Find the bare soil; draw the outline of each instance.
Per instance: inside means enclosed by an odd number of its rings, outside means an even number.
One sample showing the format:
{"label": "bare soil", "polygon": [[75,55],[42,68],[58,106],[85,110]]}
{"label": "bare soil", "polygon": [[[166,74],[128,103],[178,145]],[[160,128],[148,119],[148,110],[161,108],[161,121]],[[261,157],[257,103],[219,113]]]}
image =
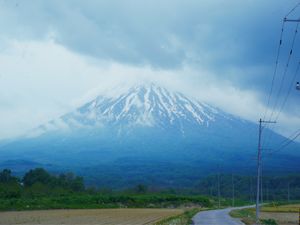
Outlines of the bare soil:
{"label": "bare soil", "polygon": [[114,225],[132,225],[153,224],[158,221],[164,218],[181,214],[184,210],[176,209],[89,209],[85,210],[51,210],[31,211],[9,212],[0,212],[0,224],[10,225],[14,224],[47,225],[61,225],[59,224],[68,225]]}
{"label": "bare soil", "polygon": [[269,219],[271,218],[275,220],[280,225],[298,225],[299,223],[299,215],[298,213],[294,213],[276,212],[263,212],[261,215],[261,217],[265,219]]}

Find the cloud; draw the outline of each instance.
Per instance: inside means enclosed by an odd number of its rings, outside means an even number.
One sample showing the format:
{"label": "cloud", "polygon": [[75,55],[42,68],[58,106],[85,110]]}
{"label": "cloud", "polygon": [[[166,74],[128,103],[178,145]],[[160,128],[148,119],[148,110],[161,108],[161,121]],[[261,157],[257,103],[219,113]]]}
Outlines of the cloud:
{"label": "cloud", "polygon": [[[137,66],[148,66],[158,69],[176,70],[188,64],[190,65],[209,68],[212,72],[219,73],[219,79],[228,80],[233,80],[237,86],[243,85],[247,89],[251,88],[264,94],[269,87],[274,65],[282,18],[297,1],[274,1],[269,0],[262,2],[258,0],[251,1],[225,0],[206,1],[192,0],[183,1],[177,0],[153,1],[148,0],[144,1],[124,0],[101,1],[91,0],[83,2],[76,0],[30,1],[23,2],[14,0],[12,1],[2,1],[0,9],[0,41],[11,38],[23,41],[32,40],[41,41],[50,34],[55,42],[75,52],[102,60]],[[227,72],[229,70],[241,70],[240,74],[233,75]],[[285,39],[289,40],[292,33],[287,29]],[[252,70],[264,66],[263,70]],[[282,61],[282,66],[286,64]]]}
{"label": "cloud", "polygon": [[[77,0],[53,1],[38,1],[0,0],[0,124],[6,128],[1,130],[0,137],[9,137],[29,129],[67,112],[103,92],[110,93],[112,88],[118,85],[120,91],[134,83],[147,80],[156,82],[213,104],[229,112],[256,122],[266,109],[266,101],[272,77],[282,18],[297,1],[287,1],[229,0],[202,1],[196,0],[179,1],[181,0],[149,1],[119,0],[103,1],[89,0],[84,2]],[[280,120],[280,131],[286,133],[299,124],[299,93],[293,90]],[[294,27],[291,23],[285,26],[284,41],[279,63],[278,74],[274,88],[274,93],[278,91],[289,50]],[[278,97],[284,98],[300,55],[295,50],[283,87],[284,92]],[[297,38],[295,49],[299,48],[299,39]],[[286,118],[293,118],[293,124]],[[275,99],[274,95],[271,102],[271,107]]]}
{"label": "cloud", "polygon": [[50,1],[30,1],[22,2],[16,1],[2,1],[1,22],[5,35],[25,39],[41,39],[51,31],[56,33],[56,41],[72,50],[95,57],[124,63],[142,65],[146,64],[155,67],[171,69],[182,66],[184,62],[191,61],[209,63],[214,67],[216,62],[223,65],[242,63],[247,65],[252,63],[271,60],[268,52],[274,47],[269,38],[279,31],[281,19],[290,6],[286,6],[283,1],[248,1],[226,0],[207,1],[191,0],[185,1],[175,0],[155,1],[113,0],[108,2],[90,0],[86,2],[75,0],[60,1],[56,0]]}
{"label": "cloud", "polygon": [[180,91],[190,96],[217,106],[228,112],[250,120],[256,120],[265,108],[260,101],[256,93],[236,87],[230,81],[224,82],[218,82],[218,75],[204,69],[195,68],[186,65],[176,70],[158,70],[151,67],[139,67],[108,61],[99,60],[72,52],[63,46],[55,43],[51,39],[40,42],[33,41],[27,42],[11,41],[6,50],[0,54],[0,60],[3,64],[0,69],[2,76],[0,86],[0,121],[2,127],[0,137],[5,138],[24,133],[28,130],[70,111],[101,94],[110,95],[116,95],[135,84],[143,82],[156,82],[161,85],[176,91]]}

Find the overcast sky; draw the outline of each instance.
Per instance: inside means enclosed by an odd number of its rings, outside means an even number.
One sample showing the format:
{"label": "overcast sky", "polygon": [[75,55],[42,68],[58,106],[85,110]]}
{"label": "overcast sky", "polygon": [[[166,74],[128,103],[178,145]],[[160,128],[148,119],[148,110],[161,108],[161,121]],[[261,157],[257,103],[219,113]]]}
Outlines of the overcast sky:
{"label": "overcast sky", "polygon": [[[153,81],[170,89],[177,90],[223,109],[225,111],[255,122],[264,115],[267,106],[267,99],[272,79],[283,17],[300,1],[296,0],[151,0],[87,0],[83,1],[75,0],[0,0],[0,139],[13,137],[76,108],[85,102],[98,95],[120,86],[126,87],[136,83]],[[278,71],[267,116],[272,113],[272,106],[278,101],[279,107],[286,95],[300,59],[300,37],[296,36],[294,49],[282,88],[281,93],[277,94],[287,61],[297,23],[285,23],[282,48],[280,53]],[[279,117],[275,129],[286,135],[293,133],[300,125],[300,94],[293,86],[290,96]],[[300,17],[300,6],[288,16],[293,19]]]}

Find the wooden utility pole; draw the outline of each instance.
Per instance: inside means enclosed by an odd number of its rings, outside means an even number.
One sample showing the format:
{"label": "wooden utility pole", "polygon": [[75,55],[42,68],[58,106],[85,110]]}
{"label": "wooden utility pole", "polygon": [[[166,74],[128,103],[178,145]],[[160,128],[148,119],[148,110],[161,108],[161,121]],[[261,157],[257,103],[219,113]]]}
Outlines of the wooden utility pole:
{"label": "wooden utility pole", "polygon": [[260,174],[261,152],[261,141],[262,123],[262,119],[260,119],[259,122],[259,132],[258,147],[257,164],[257,187],[256,204],[256,222],[259,222],[260,212],[259,203],[260,185]]}
{"label": "wooden utility pole", "polygon": [[232,172],[232,207],[236,206],[235,205],[235,191],[234,176]]}
{"label": "wooden utility pole", "polygon": [[253,200],[253,191],[252,182],[252,178],[250,175],[250,186],[249,184],[250,192],[250,201],[252,204]]}
{"label": "wooden utility pole", "polygon": [[266,201],[269,202],[269,182],[267,182],[266,187]]}
{"label": "wooden utility pole", "polygon": [[222,200],[220,200],[221,196],[220,191],[220,170],[219,168],[218,175],[218,207],[219,209],[221,205],[220,201]]}
{"label": "wooden utility pole", "polygon": [[256,220],[257,224],[259,222],[260,212],[260,192],[261,184],[260,186],[261,170],[261,149],[262,151],[261,147],[262,131],[263,129],[262,124],[265,123],[277,123],[274,121],[263,121],[261,118],[259,121],[259,128],[258,145],[257,162],[257,185],[256,202]]}
{"label": "wooden utility pole", "polygon": [[260,185],[260,202],[262,205],[263,201],[263,175],[262,171],[263,171],[262,161],[261,161],[260,176],[260,182],[261,180]]}
{"label": "wooden utility pole", "polygon": [[288,182],[288,202],[290,202],[290,182]]}

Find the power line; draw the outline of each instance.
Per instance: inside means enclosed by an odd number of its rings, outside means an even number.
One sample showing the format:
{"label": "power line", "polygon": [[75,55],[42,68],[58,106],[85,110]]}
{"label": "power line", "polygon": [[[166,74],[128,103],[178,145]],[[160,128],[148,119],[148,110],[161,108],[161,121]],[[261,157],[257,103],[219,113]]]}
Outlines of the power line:
{"label": "power line", "polygon": [[[271,87],[268,98],[267,107],[263,117],[265,119],[270,103],[271,95],[272,95],[278,67],[278,61],[280,53],[280,51],[282,43],[282,37],[283,35],[285,22],[297,22],[297,27],[296,27],[292,43],[292,45],[286,66],[280,85],[279,91],[275,100],[275,103],[273,109],[271,113],[270,120],[272,119],[274,112],[276,109],[278,103],[278,99],[280,95],[284,81],[289,65],[292,54],[295,41],[297,33],[298,33],[298,28],[300,20],[293,20],[287,19],[289,15],[293,12],[300,6],[300,2],[299,2],[285,15],[284,19],[283,19],[281,32],[279,46],[277,52],[275,68],[271,84]],[[278,119],[280,113],[278,113],[275,121]],[[280,112],[281,112],[284,106],[282,107],[281,106]],[[287,97],[283,104],[284,105],[288,97]]]}
{"label": "power line", "polygon": [[268,154],[273,155],[273,154],[278,152],[285,148],[292,143],[294,143],[292,142],[300,136],[300,132],[298,132],[296,136],[291,139],[286,143],[277,149],[270,153]]}
{"label": "power line", "polygon": [[278,121],[278,119],[283,109],[284,108],[287,101],[290,95],[291,91],[292,91],[295,84],[296,78],[298,74],[300,67],[300,62],[299,62],[295,73],[294,74],[290,84],[289,89],[286,96],[285,97],[282,105],[275,118],[275,121]]}
{"label": "power line", "polygon": [[280,39],[277,51],[275,67],[272,79],[271,86],[269,93],[267,102],[267,106],[263,117],[263,120],[265,120],[267,112],[268,112],[268,108],[270,104],[271,94],[272,96],[275,81],[278,67],[278,63],[281,50],[281,48],[283,41],[283,37],[285,22],[287,22],[287,17],[293,12],[300,6],[300,2],[297,4],[287,13],[282,22],[281,32],[280,37]]}
{"label": "power line", "polygon": [[285,17],[285,19],[293,12],[300,6],[300,2],[298,3],[297,3],[295,7],[291,9]]}
{"label": "power line", "polygon": [[270,103],[271,96],[273,92],[274,84],[276,78],[278,66],[280,53],[281,51],[282,42],[284,30],[285,20],[284,22],[283,20],[282,25],[281,31],[279,44],[278,46],[276,59],[274,72],[273,75],[271,83],[271,87],[269,93],[267,102],[267,106],[263,117],[263,120],[265,120],[268,110]]}
{"label": "power line", "polygon": [[282,146],[283,145],[287,142],[288,142],[296,135],[300,132],[300,129],[298,129],[294,132],[283,141],[277,146]]}
{"label": "power line", "polygon": [[[288,71],[294,48],[295,42],[297,36],[299,24],[299,22],[297,22],[297,27],[296,25],[295,31],[293,37],[292,43],[290,49],[288,58],[284,71],[280,84],[279,90],[277,93],[275,100],[274,105],[271,112],[269,120],[272,120],[274,114],[278,104],[280,97],[280,95],[282,91],[283,85],[285,81],[286,75]],[[263,143],[263,146],[267,146],[267,144],[271,141],[273,137],[273,133],[270,133]],[[280,114],[283,109],[283,106],[281,106],[279,112],[278,111],[276,118],[275,116],[275,120],[276,122]],[[284,100],[283,104],[284,106],[290,94],[288,94],[288,95]],[[298,67],[295,75],[294,73],[294,78],[297,74],[299,69]],[[272,85],[274,85],[273,83]],[[272,129],[271,127],[270,129]]]}
{"label": "power line", "polygon": [[279,90],[276,97],[273,109],[271,113],[270,120],[271,120],[275,111],[277,107],[279,98],[282,91],[283,86],[290,63],[292,56],[294,48],[294,46],[296,38],[298,31],[299,23],[298,21],[294,34],[293,39],[289,53],[288,59],[286,64],[282,78],[280,84]]}
{"label": "power line", "polygon": [[[267,153],[269,157],[274,155],[274,153],[276,153],[280,151],[286,147],[290,144],[299,136],[300,136],[300,129],[297,130],[291,135],[279,144],[277,145],[280,146],[280,147],[275,150],[271,151],[272,152],[267,152]],[[281,168],[288,168],[286,167],[282,167],[281,165]],[[277,168],[280,168],[278,165]],[[272,167],[274,167],[273,165]]]}

